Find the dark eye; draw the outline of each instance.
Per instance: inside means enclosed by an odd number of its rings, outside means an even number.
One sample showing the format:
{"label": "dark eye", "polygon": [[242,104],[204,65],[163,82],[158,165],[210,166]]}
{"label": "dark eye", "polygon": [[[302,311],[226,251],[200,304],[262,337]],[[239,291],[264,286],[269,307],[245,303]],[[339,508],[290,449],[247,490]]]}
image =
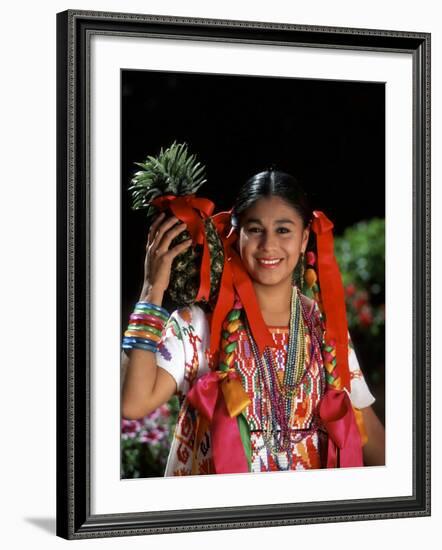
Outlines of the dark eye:
{"label": "dark eye", "polygon": [[281,227],[276,230],[281,233],[286,233],[290,232],[288,228],[284,227]]}
{"label": "dark eye", "polygon": [[261,230],[261,228],[257,226],[253,227],[249,227],[248,231],[254,233],[259,233]]}

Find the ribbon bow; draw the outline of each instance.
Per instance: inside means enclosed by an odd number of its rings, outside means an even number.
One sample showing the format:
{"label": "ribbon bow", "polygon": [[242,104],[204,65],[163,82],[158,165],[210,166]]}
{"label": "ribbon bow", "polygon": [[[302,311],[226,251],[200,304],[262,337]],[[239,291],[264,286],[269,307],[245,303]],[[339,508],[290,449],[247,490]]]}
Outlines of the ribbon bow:
{"label": "ribbon bow", "polygon": [[150,203],[161,211],[163,211],[169,208],[176,218],[185,223],[192,238],[193,243],[203,245],[203,253],[201,266],[200,285],[195,301],[203,300],[208,301],[210,293],[210,254],[207,241],[205,237],[205,230],[204,219],[208,218],[212,213],[214,209],[214,203],[208,199],[202,198],[198,198],[194,194],[182,196],[168,195],[159,196]]}
{"label": "ribbon bow", "polygon": [[354,467],[363,466],[362,446],[360,433],[358,427],[353,409],[347,392],[328,388],[319,405],[319,415],[328,433],[327,468],[344,467]]}
{"label": "ribbon bow", "polygon": [[[232,369],[225,371],[210,371],[197,380],[187,394],[189,403],[198,411],[211,426],[212,448],[214,467],[216,473],[235,473],[248,472],[248,462],[245,453],[238,425],[237,417],[247,406],[250,402],[250,398],[243,388],[238,374]],[[199,430],[197,430],[197,439]]]}

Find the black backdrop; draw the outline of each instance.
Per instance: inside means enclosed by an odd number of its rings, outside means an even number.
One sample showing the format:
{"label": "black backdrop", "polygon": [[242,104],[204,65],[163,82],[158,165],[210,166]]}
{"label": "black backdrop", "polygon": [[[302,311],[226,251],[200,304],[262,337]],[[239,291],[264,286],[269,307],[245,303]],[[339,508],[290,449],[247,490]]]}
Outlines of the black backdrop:
{"label": "black backdrop", "polygon": [[131,211],[128,188],[131,177],[138,168],[134,163],[143,161],[148,154],[155,155],[174,141],[187,142],[190,149],[206,167],[207,183],[198,193],[216,202],[216,211],[229,209],[239,185],[253,174],[273,166],[296,176],[303,182],[314,209],[322,209],[335,224],[335,233],[340,234],[346,227],[360,220],[385,216],[385,88],[383,83],[313,80],[278,77],[127,70],[121,70],[121,153],[122,247],[121,253],[122,279],[122,331],[141,289],[145,247],[148,229],[143,211]]}

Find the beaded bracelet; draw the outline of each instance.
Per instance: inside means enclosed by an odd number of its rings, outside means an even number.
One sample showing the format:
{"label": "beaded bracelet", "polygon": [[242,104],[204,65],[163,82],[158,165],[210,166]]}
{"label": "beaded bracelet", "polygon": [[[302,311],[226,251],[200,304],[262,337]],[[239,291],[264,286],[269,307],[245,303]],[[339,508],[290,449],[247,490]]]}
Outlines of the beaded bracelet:
{"label": "beaded bracelet", "polygon": [[122,349],[142,349],[147,351],[156,352],[161,337],[162,331],[169,317],[169,313],[162,307],[143,301],[139,301],[135,306],[133,313],[130,315],[128,327],[124,334],[122,345]]}

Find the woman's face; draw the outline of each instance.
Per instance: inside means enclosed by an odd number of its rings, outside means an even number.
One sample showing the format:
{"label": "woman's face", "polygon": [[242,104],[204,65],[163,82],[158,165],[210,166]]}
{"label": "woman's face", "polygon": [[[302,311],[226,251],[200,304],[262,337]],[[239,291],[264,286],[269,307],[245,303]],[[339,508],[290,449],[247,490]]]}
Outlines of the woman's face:
{"label": "woman's face", "polygon": [[255,283],[267,286],[292,284],[292,274],[298,261],[301,252],[305,252],[309,234],[309,230],[303,228],[303,220],[296,210],[280,197],[274,196],[260,199],[242,213],[241,220],[238,247],[244,265]]}

